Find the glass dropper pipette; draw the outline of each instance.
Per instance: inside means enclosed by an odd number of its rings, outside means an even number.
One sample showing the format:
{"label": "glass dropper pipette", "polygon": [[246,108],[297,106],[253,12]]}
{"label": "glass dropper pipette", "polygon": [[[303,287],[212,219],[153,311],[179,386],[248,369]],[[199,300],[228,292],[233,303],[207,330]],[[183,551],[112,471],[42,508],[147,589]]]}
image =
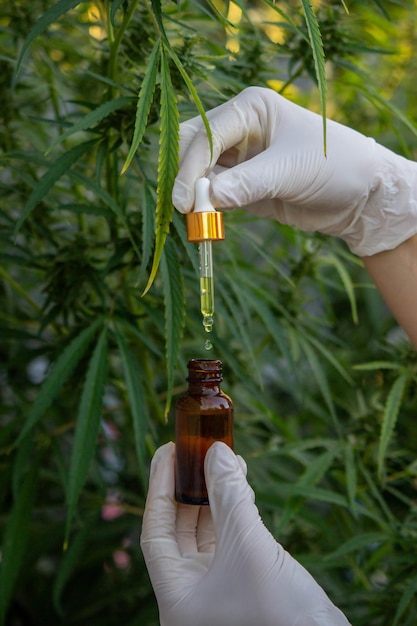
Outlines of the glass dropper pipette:
{"label": "glass dropper pipette", "polygon": [[210,200],[210,181],[206,178],[197,179],[195,191],[196,195],[194,209],[192,213],[187,214],[187,233],[188,241],[199,244],[200,276],[200,303],[203,325],[206,332],[211,332],[214,321],[214,280],[212,250],[212,241],[223,240],[224,236],[223,214],[216,211]]}
{"label": "glass dropper pipette", "polygon": [[211,332],[214,321],[214,280],[213,269],[212,246],[211,240],[199,242],[200,279],[200,305],[203,325],[206,332]]}

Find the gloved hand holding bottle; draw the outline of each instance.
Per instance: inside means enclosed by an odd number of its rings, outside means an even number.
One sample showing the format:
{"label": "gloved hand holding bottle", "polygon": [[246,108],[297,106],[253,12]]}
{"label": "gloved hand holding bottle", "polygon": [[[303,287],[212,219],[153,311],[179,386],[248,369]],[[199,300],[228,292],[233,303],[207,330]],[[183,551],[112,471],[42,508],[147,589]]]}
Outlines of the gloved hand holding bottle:
{"label": "gloved hand holding bottle", "polygon": [[210,505],[201,507],[176,504],[174,497],[174,443],[166,444],[157,451],[152,462],[149,490],[143,522],[141,545],[159,608],[161,626],[348,626],[348,620],[334,605],[308,572],[276,541],[265,527],[254,502],[254,493],[246,481],[245,463],[226,444],[217,442],[208,450],[205,463],[205,475]]}
{"label": "gloved hand holding bottle", "polygon": [[322,116],[296,105],[269,89],[249,87],[229,101],[208,112],[213,141],[212,158],[205,128],[200,116],[180,124],[180,166],[173,190],[173,203],[180,212],[187,213],[193,209],[195,181],[206,175],[211,179],[211,194],[214,207],[222,209],[245,207],[256,215],[275,219],[306,231],[317,231],[342,238],[354,253],[362,257],[368,271],[399,322],[417,348],[417,323],[414,313],[417,307],[417,164],[396,154],[354,130],[332,121],[327,120],[327,153],[324,153]]}

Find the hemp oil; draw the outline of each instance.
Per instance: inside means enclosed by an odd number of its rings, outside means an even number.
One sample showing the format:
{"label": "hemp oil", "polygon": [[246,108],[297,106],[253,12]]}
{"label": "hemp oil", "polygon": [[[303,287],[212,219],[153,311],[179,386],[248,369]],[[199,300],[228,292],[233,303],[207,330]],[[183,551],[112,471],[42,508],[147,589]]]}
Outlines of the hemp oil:
{"label": "hemp oil", "polygon": [[211,332],[213,327],[214,305],[214,282],[213,273],[212,250],[211,241],[204,241],[199,244],[200,266],[200,306],[203,319],[203,325],[206,332]]}

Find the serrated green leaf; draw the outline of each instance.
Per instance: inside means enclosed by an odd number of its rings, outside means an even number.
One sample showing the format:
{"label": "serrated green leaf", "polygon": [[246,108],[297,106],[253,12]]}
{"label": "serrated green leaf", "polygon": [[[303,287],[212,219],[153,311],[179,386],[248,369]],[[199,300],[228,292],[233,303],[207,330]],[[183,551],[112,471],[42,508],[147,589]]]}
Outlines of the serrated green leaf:
{"label": "serrated green leaf", "polygon": [[307,40],[301,28],[299,28],[292,18],[286,13],[277,5],[276,0],[263,0],[264,3],[279,14],[286,22],[291,25],[292,29],[300,35]]}
{"label": "serrated green leaf", "polygon": [[339,448],[335,446],[334,448],[327,450],[314,459],[309,462],[305,471],[297,482],[298,485],[309,486],[314,486],[320,481],[329,469],[339,451]]}
{"label": "serrated green leaf", "polygon": [[197,277],[199,277],[199,261],[198,246],[194,245],[190,245],[188,241],[186,228],[183,217],[176,210],[173,215],[173,224],[178,235],[184,247],[185,251],[194,270]]}
{"label": "serrated green leaf", "polygon": [[208,0],[208,5],[216,16],[217,16],[219,23],[221,23],[224,27],[229,28],[234,28],[235,26],[220,10],[219,8],[213,0]]}
{"label": "serrated green leaf", "polygon": [[357,472],[355,460],[354,451],[352,446],[350,442],[347,442],[345,449],[345,464],[346,486],[347,493],[353,515],[356,517],[357,513],[357,505],[356,501],[357,495]]}
{"label": "serrated green leaf", "polygon": [[316,353],[312,348],[309,340],[305,337],[298,333],[297,339],[300,346],[306,357],[324,400],[336,425],[337,419],[333,401],[328,382],[325,372],[320,363]]}
{"label": "serrated green leaf", "polygon": [[381,532],[366,532],[353,536],[341,545],[333,552],[323,557],[327,560],[338,558],[344,555],[366,548],[370,548],[375,545],[386,542],[389,538],[388,534]]}
{"label": "serrated green leaf", "polygon": [[143,385],[141,368],[135,356],[128,345],[122,329],[119,325],[115,325],[115,332],[122,362],[123,370],[133,423],[134,430],[136,454],[139,468],[139,475],[145,488],[147,480],[146,459],[146,450],[145,441],[149,417],[147,407]]}
{"label": "serrated green leaf", "polygon": [[190,92],[199,112],[206,130],[209,143],[211,158],[213,152],[212,135],[209,123],[198,93],[191,79],[185,69],[180,59],[172,47],[165,31],[160,0],[152,0],[152,6],[154,15],[159,28],[159,31],[164,43],[164,50],[167,51],[180,73],[186,85]]}
{"label": "serrated green leaf", "polygon": [[76,422],[75,433],[70,465],[67,495],[66,542],[68,541],[70,527],[76,508],[79,496],[86,480],[95,449],[102,412],[102,402],[106,380],[108,343],[107,338],[107,328],[104,328],[100,336],[90,361],[84,385]]}
{"label": "serrated green leaf", "polygon": [[[265,302],[265,297],[264,293],[258,293],[258,286],[254,284],[254,281],[250,279],[249,275],[245,275],[235,278],[231,277],[231,285],[233,285],[237,294],[241,294],[243,301],[251,304],[253,310],[262,320],[265,327],[271,335],[281,354],[287,354],[287,342],[285,334],[278,318],[274,316],[270,307]],[[240,286],[236,290],[236,285]],[[243,304],[245,308],[247,307]]]}
{"label": "serrated green leaf", "polygon": [[304,331],[301,331],[307,341],[319,352],[323,355],[323,356],[339,373],[344,379],[348,383],[352,385],[355,383],[352,378],[341,364],[325,346],[317,339],[310,334],[308,334]]}
{"label": "serrated green leaf", "polygon": [[[310,462],[302,475],[296,484],[300,487],[313,487],[321,480],[331,466],[335,457],[338,453],[339,449],[335,447],[328,450]],[[286,502],[283,510],[280,516],[279,527],[280,533],[284,529],[298,512],[303,505],[303,500],[301,497],[291,496]]]}
{"label": "serrated green leaf", "polygon": [[69,128],[51,144],[46,153],[47,156],[55,147],[74,134],[92,127],[111,113],[121,108],[133,100],[129,97],[120,97],[105,102],[89,113]]}
{"label": "serrated green leaf", "polygon": [[108,76],[93,71],[89,69],[84,70],[86,77],[90,78],[99,83],[102,83],[116,89],[122,89],[126,92],[132,93],[132,96],[135,97],[135,90],[125,83],[121,84],[121,83],[108,77]]}
{"label": "serrated green leaf", "polygon": [[76,146],[51,163],[49,170],[43,175],[34,188],[27,201],[21,215],[16,224],[14,230],[15,237],[23,223],[31,212],[47,194],[58,180],[69,170],[92,145],[96,143],[95,140],[82,143]]}
{"label": "serrated green leaf", "polygon": [[73,180],[82,184],[85,188],[90,190],[109,207],[121,222],[125,228],[127,232],[133,249],[138,258],[142,258],[135,239],[131,231],[130,226],[121,208],[115,199],[93,179],[86,176],[77,171],[72,170],[69,175]]}
{"label": "serrated green leaf", "polygon": [[258,314],[264,325],[270,334],[281,355],[286,355],[287,351],[287,345],[284,328],[281,325],[278,318],[274,316],[270,308],[265,304],[265,300],[261,297],[256,297],[254,291],[248,290],[245,293],[245,299],[251,300],[254,311]]}
{"label": "serrated green leaf", "polygon": [[[341,506],[348,508],[348,503],[346,498],[340,494],[329,490],[315,487],[300,485],[294,485],[292,490],[293,495],[298,495],[302,496],[307,499],[315,500],[329,503]],[[291,489],[288,490],[291,492]]]}
{"label": "serrated green leaf", "polygon": [[326,113],[327,91],[327,85],[324,50],[320,29],[317,19],[311,4],[310,0],[301,0],[303,7],[309,36],[310,44],[312,51],[319,91],[321,104],[323,125],[323,135],[324,153],[326,156],[327,150],[327,134]]}
{"label": "serrated green leaf", "polygon": [[345,59],[338,59],[337,64],[341,67],[349,71],[354,75],[360,77],[361,81],[356,80],[348,84],[361,92],[366,99],[374,105],[378,104],[384,109],[388,111],[399,120],[416,136],[417,134],[417,124],[409,117],[391,101],[386,98],[370,83],[368,74],[357,66]]}
{"label": "serrated green leaf", "polygon": [[[6,270],[4,267],[0,266],[0,277],[3,278],[16,293],[33,307],[33,308],[38,314],[41,309],[37,303],[32,300],[32,299],[26,291]],[[10,267],[16,266],[16,261],[14,258],[14,262]]]}
{"label": "serrated green leaf", "polygon": [[349,9],[345,1],[346,0],[341,0],[341,3],[344,9],[346,14],[349,15]]}
{"label": "serrated green leaf", "polygon": [[87,525],[80,530],[72,541],[68,549],[64,552],[54,580],[53,591],[53,602],[58,614],[63,615],[63,610],[61,604],[61,597],[64,590],[65,586],[77,565],[88,541],[91,528]]}
{"label": "serrated green leaf", "polygon": [[356,370],[366,371],[370,371],[382,369],[389,369],[398,370],[403,366],[400,364],[395,362],[378,360],[361,364],[357,364],[352,367]]}
{"label": "serrated green leaf", "polygon": [[156,344],[152,335],[149,335],[145,332],[141,332],[134,321],[129,319],[123,318],[122,322],[125,327],[129,329],[129,334],[135,336],[145,348],[159,360],[163,358],[164,355],[162,350],[159,349],[159,345]]}
{"label": "serrated green leaf", "polygon": [[95,181],[99,186],[102,179],[102,174],[104,170],[108,152],[108,143],[103,137],[98,143],[95,155]]}
{"label": "serrated green leaf", "polygon": [[357,457],[357,466],[361,475],[365,480],[367,488],[367,492],[369,492],[372,497],[372,499],[366,496],[367,514],[374,519],[380,524],[382,519],[385,518],[392,527],[398,522],[384,498],[380,486],[376,484],[376,482],[371,474],[362,462],[360,457]]}
{"label": "serrated green leaf", "polygon": [[13,498],[17,499],[17,495],[25,476],[31,469],[33,454],[33,437],[25,437],[20,444],[16,451],[13,466],[11,485],[12,489]]}
{"label": "serrated green leaf", "polygon": [[161,94],[160,127],[157,198],[156,214],[155,247],[152,268],[143,296],[149,290],[156,276],[172,218],[173,208],[171,194],[178,167],[179,143],[179,117],[174,89],[171,80],[168,61],[164,47],[161,47]]}
{"label": "serrated green leaf", "polygon": [[299,511],[303,506],[304,502],[302,498],[298,497],[290,497],[286,499],[284,507],[280,514],[277,529],[277,533],[280,534],[287,528],[291,521],[297,516]]}
{"label": "serrated green leaf", "polygon": [[80,4],[80,0],[60,0],[46,11],[35,24],[29,32],[17,59],[13,84],[15,84],[19,75],[23,59],[30,46],[37,37],[62,15],[66,13]]}
{"label": "serrated green leaf", "polygon": [[402,373],[395,381],[390,390],[385,407],[384,412],[378,449],[377,465],[378,467],[378,475],[381,480],[382,477],[385,458],[388,446],[394,430],[400,407],[405,388],[409,378],[409,373]]}
{"label": "serrated green leaf", "polygon": [[93,179],[78,172],[72,170],[69,174],[71,179],[83,185],[87,189],[93,192],[95,196],[108,206],[117,218],[121,220],[125,227],[128,228],[125,217],[120,207],[114,198]]}
{"label": "serrated green leaf", "polygon": [[335,446],[335,440],[330,438],[322,437],[314,437],[314,438],[303,440],[292,441],[282,445],[282,451],[293,456],[295,452],[295,458],[299,458],[299,453],[321,447],[327,448]]}
{"label": "serrated green leaf", "polygon": [[370,85],[369,80],[366,83],[366,89],[359,85],[356,87],[361,90],[364,96],[373,104],[377,103],[389,112],[400,121],[412,132],[414,136],[417,136],[417,125],[411,118],[403,113],[403,111],[392,102],[386,98],[374,88]]}
{"label": "serrated green leaf", "polygon": [[272,507],[276,507],[278,503],[275,493],[279,493],[284,498],[299,496],[307,500],[314,500],[337,505],[346,508],[350,508],[346,498],[340,494],[326,489],[303,485],[297,485],[285,483],[281,483],[278,485],[275,483],[270,485],[267,484],[263,490],[259,490],[257,497],[260,501],[267,503]]}
{"label": "serrated green leaf", "polygon": [[77,364],[83,356],[96,333],[103,322],[101,318],[97,318],[91,325],[87,327],[74,338],[57,359],[43,384],[28,414],[21,432],[14,445],[19,445],[21,441],[35,425],[49,407],[71,375]]}
{"label": "serrated green leaf", "polygon": [[38,461],[29,468],[16,493],[12,511],[7,524],[3,538],[0,565],[0,626],[5,626],[6,612],[12,596],[14,586],[20,571],[25,562],[31,514],[34,502],[38,471]]}
{"label": "serrated green leaf", "polygon": [[358,322],[358,316],[356,300],[354,288],[351,276],[350,275],[345,266],[336,255],[332,254],[325,257],[320,257],[321,261],[324,263],[331,265],[335,268],[344,287],[350,303],[352,319],[356,325]]}
{"label": "serrated green leaf", "polygon": [[169,53],[172,59],[180,73],[187,87],[188,88],[203,122],[206,131],[209,144],[210,154],[210,159],[212,159],[213,153],[213,149],[212,134],[208,119],[205,112],[200,98],[196,89],[193,84],[176,52],[169,46]]}
{"label": "serrated green leaf", "polygon": [[99,206],[95,204],[77,203],[68,203],[66,204],[62,204],[57,207],[57,210],[64,211],[68,211],[77,214],[86,215],[86,214],[106,217],[107,219],[112,216],[112,212],[106,208]]}
{"label": "serrated green leaf", "polygon": [[166,349],[167,371],[167,396],[165,410],[165,418],[169,411],[173,393],[175,366],[177,362],[185,316],[185,306],[183,281],[180,263],[174,242],[171,240],[167,240],[161,259],[161,268],[163,285],[165,308],[165,333]]}
{"label": "serrated green leaf", "polygon": [[417,591],[417,575],[413,575],[407,582],[406,587],[403,593],[397,606],[396,615],[395,613],[393,624],[392,626],[396,626],[399,624],[399,620],[407,608],[411,600],[415,599]]}
{"label": "serrated green leaf", "polygon": [[150,188],[148,185],[144,185],[141,197],[141,209],[142,231],[141,244],[142,242],[141,257],[141,262],[138,275],[137,284],[141,283],[148,264],[151,259],[154,229],[154,221],[153,219],[155,202]]}
{"label": "serrated green leaf", "polygon": [[246,307],[237,305],[235,300],[231,297],[231,293],[235,292],[235,294],[239,293],[239,298],[243,298],[242,294],[237,288],[234,280],[229,275],[225,274],[223,278],[228,284],[223,286],[222,282],[218,281],[217,289],[220,294],[221,300],[227,307],[229,314],[224,316],[224,320],[228,324],[231,335],[235,337],[238,343],[247,354],[247,359],[252,365],[253,378],[255,378],[259,387],[262,387],[262,377],[259,368],[258,361],[255,355],[253,346],[250,340],[249,335],[246,331],[246,326],[243,318],[242,309]]}
{"label": "serrated green leaf", "polygon": [[134,133],[131,145],[121,172],[122,174],[127,170],[142,140],[145,131],[148,118],[153,99],[155,88],[159,62],[160,58],[161,43],[158,39],[150,55],[147,63],[144,78],[139,93],[137,105]]}
{"label": "serrated green leaf", "polygon": [[264,242],[259,240],[259,235],[250,229],[242,229],[239,224],[237,226],[232,223],[228,225],[228,232],[234,232],[239,239],[247,242],[260,257],[264,259],[267,264],[276,271],[277,275],[284,281],[295,288],[295,284],[290,275],[284,269],[281,264],[271,257],[270,251],[265,249]]}

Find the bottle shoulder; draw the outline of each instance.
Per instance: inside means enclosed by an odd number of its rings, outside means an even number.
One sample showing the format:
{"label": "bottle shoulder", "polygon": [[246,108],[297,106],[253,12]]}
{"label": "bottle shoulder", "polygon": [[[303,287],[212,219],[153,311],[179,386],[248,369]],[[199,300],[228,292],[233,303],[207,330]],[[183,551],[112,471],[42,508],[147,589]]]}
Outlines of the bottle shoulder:
{"label": "bottle shoulder", "polygon": [[216,393],[186,393],[177,400],[176,407],[177,410],[185,409],[190,410],[207,410],[220,409],[218,410],[233,409],[233,404],[231,398],[226,394],[221,391]]}

